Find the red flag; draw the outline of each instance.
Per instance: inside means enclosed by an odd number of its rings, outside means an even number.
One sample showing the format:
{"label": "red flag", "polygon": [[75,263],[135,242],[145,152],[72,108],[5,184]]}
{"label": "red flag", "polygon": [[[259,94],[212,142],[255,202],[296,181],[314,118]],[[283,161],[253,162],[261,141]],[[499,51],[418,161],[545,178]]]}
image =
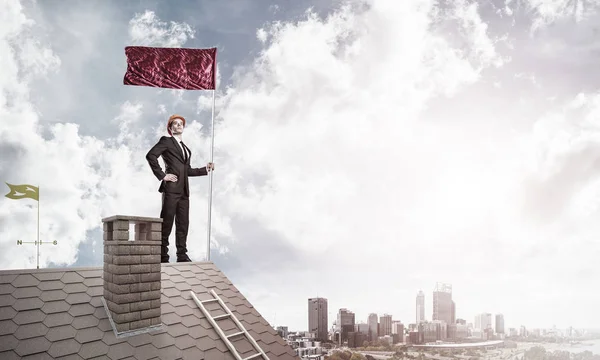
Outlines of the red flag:
{"label": "red flag", "polygon": [[215,90],[216,79],[216,48],[202,49],[145,47],[141,46],[127,46],[125,50],[127,61],[127,69],[124,79],[124,85],[132,85],[191,90]]}

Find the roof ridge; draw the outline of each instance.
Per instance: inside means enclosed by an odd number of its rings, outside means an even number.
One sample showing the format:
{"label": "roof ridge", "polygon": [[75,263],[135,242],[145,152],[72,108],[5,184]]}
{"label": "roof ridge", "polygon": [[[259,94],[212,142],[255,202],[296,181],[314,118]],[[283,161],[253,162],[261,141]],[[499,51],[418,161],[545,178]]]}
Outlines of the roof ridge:
{"label": "roof ridge", "polygon": [[[102,270],[104,265],[100,265],[98,266],[88,266],[66,267],[58,267],[35,269],[22,268],[16,269],[12,269],[0,270],[0,275],[4,275],[23,274],[25,271],[31,274],[44,273],[60,272],[71,271],[79,271]],[[193,262],[169,263],[162,263],[161,266],[173,266],[171,267],[187,266],[195,264],[211,264],[217,266],[211,261],[195,261]]]}

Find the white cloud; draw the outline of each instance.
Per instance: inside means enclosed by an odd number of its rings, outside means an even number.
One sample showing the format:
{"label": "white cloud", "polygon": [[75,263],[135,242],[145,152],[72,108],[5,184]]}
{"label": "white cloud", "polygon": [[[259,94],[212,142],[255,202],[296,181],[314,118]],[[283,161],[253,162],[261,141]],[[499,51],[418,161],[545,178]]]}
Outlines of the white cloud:
{"label": "white cloud", "polygon": [[129,24],[129,35],[133,44],[143,46],[180,47],[190,39],[194,39],[194,30],[186,23],[171,22],[169,23],[159,20],[154,11],[148,10],[141,14],[136,14]]}
{"label": "white cloud", "polygon": [[263,28],[261,28],[257,30],[257,35],[256,33],[257,39],[263,43],[265,43],[267,40],[267,36],[268,36],[266,32]]}
{"label": "white cloud", "polygon": [[577,22],[579,22],[596,14],[600,7],[600,1],[594,0],[525,0],[527,7],[535,12],[536,16],[534,19],[532,26],[532,30],[536,30],[562,19],[571,19]]}
{"label": "white cloud", "polygon": [[274,14],[275,14],[280,10],[279,6],[274,4],[275,5],[270,5],[268,8],[268,10]]}
{"label": "white cloud", "polygon": [[[267,184],[256,195],[237,193],[232,211],[245,199],[267,227],[288,235],[298,248],[305,250],[323,251],[341,239],[373,236],[373,228],[389,229],[389,224],[398,220],[398,213],[383,210],[404,206],[402,191],[391,184],[403,182],[403,172],[393,171],[392,163],[401,161],[403,151],[424,140],[413,130],[420,130],[417,117],[425,101],[439,92],[451,93],[476,80],[480,69],[489,65],[493,54],[482,30],[477,37],[465,37],[474,54],[466,60],[441,37],[427,33],[427,9],[418,11],[405,3],[379,9],[377,2],[371,11],[355,16],[348,7],[322,23],[314,14],[298,25],[277,26],[271,30],[274,39],[248,76],[254,81],[245,81],[232,93],[220,115],[224,119],[222,128],[218,129],[220,146],[230,154],[227,173],[254,172],[271,177]],[[463,23],[470,27],[482,26],[473,13],[465,11],[468,17]],[[250,143],[240,142],[243,133]],[[386,240],[394,234],[382,234]]]}

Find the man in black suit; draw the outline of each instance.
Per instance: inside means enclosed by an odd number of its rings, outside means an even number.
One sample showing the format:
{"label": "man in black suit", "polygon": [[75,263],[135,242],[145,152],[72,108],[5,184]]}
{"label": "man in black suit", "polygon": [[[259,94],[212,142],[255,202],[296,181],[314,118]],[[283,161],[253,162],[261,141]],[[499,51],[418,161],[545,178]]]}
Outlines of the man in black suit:
{"label": "man in black suit", "polygon": [[[204,176],[214,169],[214,165],[210,162],[204,168],[192,168],[190,164],[191,150],[182,142],[182,135],[186,120],[180,115],[174,115],[169,118],[167,125],[167,130],[170,136],[162,136],[156,145],[147,153],[146,158],[154,174],[162,182],[158,191],[162,193],[162,208],[160,216],[163,220],[162,227],[161,263],[169,263],[168,247],[170,234],[175,219],[176,233],[177,262],[190,262],[187,252],[186,244],[189,224],[189,176]],[[159,155],[163,157],[166,167],[164,173],[158,161]]]}

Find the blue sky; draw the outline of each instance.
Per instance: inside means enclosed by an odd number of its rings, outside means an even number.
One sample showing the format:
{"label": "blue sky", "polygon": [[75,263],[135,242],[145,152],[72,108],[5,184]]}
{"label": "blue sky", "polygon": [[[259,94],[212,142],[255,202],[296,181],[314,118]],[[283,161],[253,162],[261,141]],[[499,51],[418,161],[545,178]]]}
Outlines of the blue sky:
{"label": "blue sky", "polygon": [[[218,47],[218,76],[213,217],[213,260],[271,323],[302,331],[307,325],[307,297],[328,297],[331,324],[339,307],[349,308],[364,322],[370,312],[388,313],[405,323],[413,322],[416,293],[426,291],[426,316],[431,319],[431,293],[437,281],[452,283],[458,316],[472,322],[477,312],[503,313],[508,327],[596,327],[600,321],[596,307],[600,296],[590,284],[597,276],[600,188],[597,151],[600,137],[598,82],[598,1],[539,0],[489,1],[321,1],[200,1],[172,2],[66,1],[11,1],[0,4],[0,179],[7,182],[38,184],[41,189],[41,239],[58,239],[60,246],[42,248],[42,266],[100,266],[102,259],[101,218],[115,214],[160,215],[158,184],[143,156],[165,131],[166,119],[175,112],[189,120],[183,138],[192,149],[194,166],[204,166],[210,150],[210,93],[124,86],[125,46]],[[34,248],[14,245],[16,239],[35,238],[36,209],[29,202],[5,199],[0,201],[0,268],[35,268]],[[205,257],[208,180],[192,178],[190,256],[199,261]]]}

